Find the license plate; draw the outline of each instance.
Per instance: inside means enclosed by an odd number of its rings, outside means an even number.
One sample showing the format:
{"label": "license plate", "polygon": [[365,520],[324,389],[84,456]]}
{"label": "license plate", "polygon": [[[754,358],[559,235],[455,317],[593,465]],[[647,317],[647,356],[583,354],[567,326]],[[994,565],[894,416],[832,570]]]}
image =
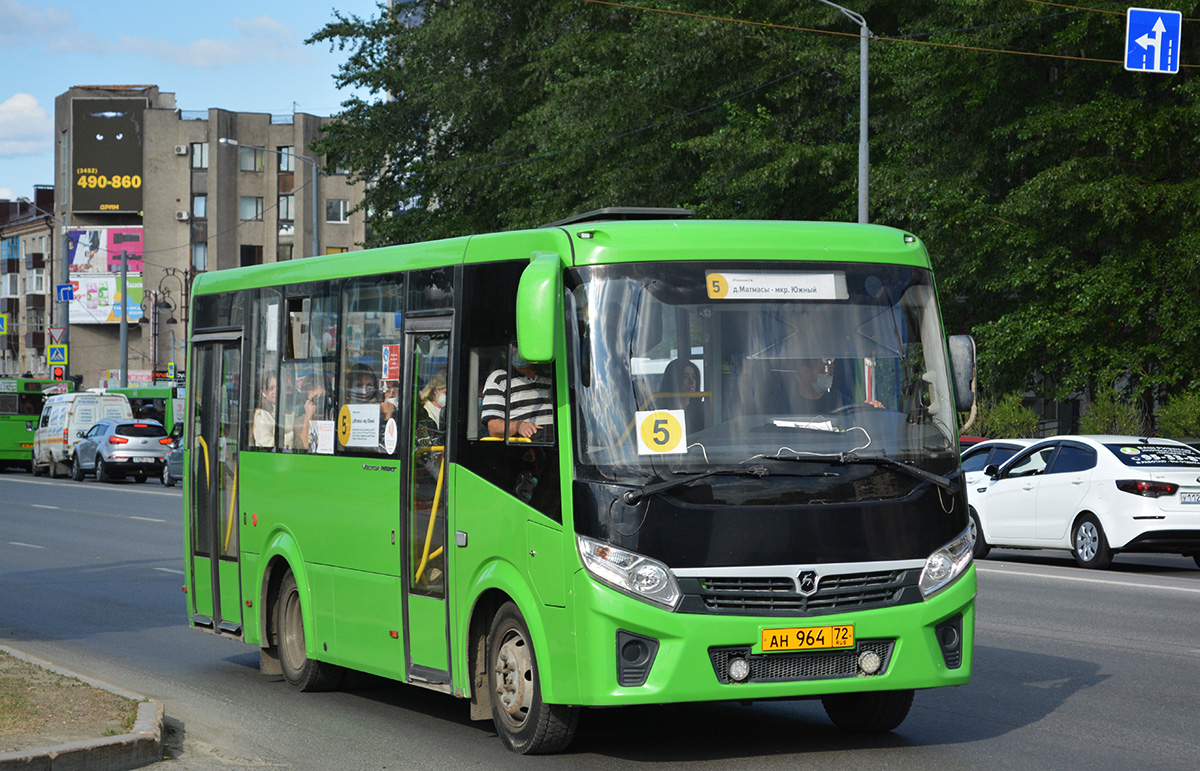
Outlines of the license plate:
{"label": "license plate", "polygon": [[1180,493],[1180,500],[1182,504],[1200,504],[1200,492],[1191,492],[1189,493]]}
{"label": "license plate", "polygon": [[770,629],[762,630],[762,648],[763,652],[853,648],[855,644],[854,625],[837,625],[833,626]]}
{"label": "license plate", "polygon": [[133,459],[135,463],[152,463],[157,459],[145,457],[138,457]]}

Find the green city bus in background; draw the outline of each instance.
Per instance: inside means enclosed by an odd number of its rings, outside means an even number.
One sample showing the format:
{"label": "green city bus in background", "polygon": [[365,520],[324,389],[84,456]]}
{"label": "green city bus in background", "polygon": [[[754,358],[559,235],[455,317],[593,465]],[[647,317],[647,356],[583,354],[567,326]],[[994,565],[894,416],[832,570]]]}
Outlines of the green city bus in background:
{"label": "green city bus in background", "polygon": [[[259,646],[261,669],[305,691],[335,688],[348,668],[468,698],[472,719],[492,719],[503,743],[520,754],[565,749],[575,732],[581,708],[709,701],[820,698],[835,725],[857,731],[890,731],[904,721],[916,690],[965,684],[971,678],[976,586],[956,420],[973,405],[974,346],[969,338],[944,338],[928,251],[914,235],[882,226],[830,223],[690,220],[684,210],[605,209],[531,230],[482,235],[205,273],[195,279],[189,344],[185,486],[188,612],[191,626]],[[521,420],[540,399],[540,422]]]}
{"label": "green city bus in background", "polygon": [[185,389],[180,385],[157,383],[152,385],[143,385],[124,387],[110,387],[105,389],[105,393],[115,393],[124,394],[129,400],[134,418],[149,418],[159,421],[173,436],[177,423],[182,429],[185,398]]}
{"label": "green city bus in background", "polygon": [[31,378],[3,376],[0,380],[0,467],[18,467],[27,470],[32,470],[33,449],[37,426],[47,394],[73,392],[74,386],[73,381],[60,381],[49,378]]}

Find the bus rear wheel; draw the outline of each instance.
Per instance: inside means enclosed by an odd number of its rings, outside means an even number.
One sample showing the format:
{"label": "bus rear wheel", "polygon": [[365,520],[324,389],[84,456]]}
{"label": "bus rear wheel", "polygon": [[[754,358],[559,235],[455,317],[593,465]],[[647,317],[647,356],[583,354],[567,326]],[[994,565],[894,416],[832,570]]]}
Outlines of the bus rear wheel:
{"label": "bus rear wheel", "polygon": [[338,686],[345,671],[341,667],[307,658],[302,608],[294,574],[289,570],[284,577],[280,587],[278,601],[276,605],[279,659],[284,679],[291,685],[302,691],[312,692],[332,690]]}
{"label": "bus rear wheel", "polygon": [[828,716],[839,729],[860,733],[879,733],[892,731],[902,723],[910,711],[914,695],[913,690],[902,690],[828,695],[822,698],[822,703]]}
{"label": "bus rear wheel", "polygon": [[493,719],[498,735],[507,748],[519,754],[542,754],[558,752],[566,748],[573,738],[578,724],[579,711],[576,707],[546,704],[542,699],[537,664],[530,633],[516,604],[509,602],[501,606],[493,620],[488,641],[488,667],[487,676]]}

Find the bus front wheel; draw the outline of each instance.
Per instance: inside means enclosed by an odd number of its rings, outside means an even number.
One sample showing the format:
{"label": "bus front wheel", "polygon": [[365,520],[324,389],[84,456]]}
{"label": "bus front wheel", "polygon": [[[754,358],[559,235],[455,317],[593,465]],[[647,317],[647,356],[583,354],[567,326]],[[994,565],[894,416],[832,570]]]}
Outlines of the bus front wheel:
{"label": "bus front wheel", "polygon": [[577,728],[579,711],[576,707],[546,704],[542,700],[537,664],[531,637],[522,615],[514,603],[509,602],[502,605],[493,620],[488,641],[488,669],[487,676],[493,719],[498,735],[507,748],[519,754],[543,754],[561,751],[569,745]]}
{"label": "bus front wheel", "polygon": [[338,666],[307,658],[302,608],[297,585],[293,573],[289,570],[284,577],[281,584],[276,608],[279,658],[283,676],[288,683],[302,691],[314,692],[332,690],[340,683],[344,670]]}
{"label": "bus front wheel", "polygon": [[822,703],[829,718],[839,729],[860,733],[879,733],[892,731],[900,725],[907,716],[912,705],[914,694],[912,690],[838,694],[822,697]]}

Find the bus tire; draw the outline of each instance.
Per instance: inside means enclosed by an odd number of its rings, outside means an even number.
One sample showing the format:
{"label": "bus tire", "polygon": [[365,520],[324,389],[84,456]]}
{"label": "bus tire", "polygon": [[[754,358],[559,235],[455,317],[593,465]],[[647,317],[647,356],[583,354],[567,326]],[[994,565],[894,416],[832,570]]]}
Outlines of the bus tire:
{"label": "bus tire", "polygon": [[73,480],[77,482],[82,482],[85,477],[85,473],[82,467],[77,454],[72,457],[72,471],[71,475]]}
{"label": "bus tire", "polygon": [[276,605],[279,659],[284,679],[291,685],[303,692],[315,692],[333,690],[339,685],[344,673],[343,667],[307,658],[303,614],[297,584],[293,574],[289,569],[282,580]]}
{"label": "bus tire", "polygon": [[892,731],[900,725],[908,715],[913,701],[914,690],[900,690],[828,695],[822,698],[822,703],[829,718],[839,729],[859,733],[879,733]]}
{"label": "bus tire", "polygon": [[537,664],[531,636],[520,612],[514,603],[508,602],[501,606],[493,620],[488,640],[487,669],[487,686],[491,689],[490,698],[493,721],[500,739],[508,749],[519,754],[542,754],[558,752],[570,745],[578,725],[579,709],[571,706],[546,704],[542,700]]}

